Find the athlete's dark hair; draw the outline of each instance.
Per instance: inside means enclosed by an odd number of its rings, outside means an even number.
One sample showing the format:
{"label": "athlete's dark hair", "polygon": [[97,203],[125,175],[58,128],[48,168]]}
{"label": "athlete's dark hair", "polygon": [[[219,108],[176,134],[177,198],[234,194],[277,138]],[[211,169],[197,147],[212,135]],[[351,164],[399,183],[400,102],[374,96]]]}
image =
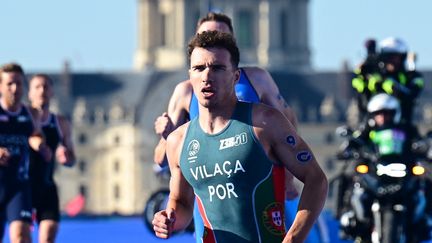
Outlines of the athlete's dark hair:
{"label": "athlete's dark hair", "polygon": [[194,48],[222,48],[227,50],[230,54],[233,67],[237,68],[239,63],[240,57],[239,50],[237,46],[236,41],[232,35],[230,34],[217,31],[205,31],[195,35],[191,40],[188,45],[188,55],[189,61]]}
{"label": "athlete's dark hair", "polygon": [[225,23],[228,27],[232,35],[233,34],[234,36],[234,32],[231,19],[227,15],[220,13],[210,12],[205,16],[203,17],[198,20],[196,30],[198,30],[201,25],[205,22],[212,21]]}
{"label": "athlete's dark hair", "polygon": [[53,86],[53,80],[48,74],[42,73],[38,73],[34,74],[31,78],[29,82],[30,85],[32,81],[35,78],[42,78],[46,80],[50,86]]}
{"label": "athlete's dark hair", "polygon": [[15,63],[9,63],[2,65],[0,68],[0,82],[2,81],[1,78],[3,72],[7,73],[8,72],[15,72],[21,74],[24,78],[24,71],[23,69],[19,64]]}

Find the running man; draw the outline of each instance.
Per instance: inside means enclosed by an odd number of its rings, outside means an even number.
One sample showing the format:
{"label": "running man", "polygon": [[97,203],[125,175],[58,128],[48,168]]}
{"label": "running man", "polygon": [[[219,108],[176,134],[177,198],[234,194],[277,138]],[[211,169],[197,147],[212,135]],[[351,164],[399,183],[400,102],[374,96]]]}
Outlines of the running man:
{"label": "running man", "polygon": [[[293,111],[288,105],[280,93],[278,88],[271,76],[266,70],[258,67],[242,67],[240,70],[240,77],[239,81],[236,85],[236,94],[239,100],[258,103],[259,102],[269,105],[281,111],[296,128],[297,124],[297,119]],[[161,140],[155,150],[154,157],[154,161],[161,166],[166,163],[165,148],[166,137],[176,128],[198,115],[198,105],[192,91],[192,86],[188,79],[177,85],[170,99],[167,112],[158,117],[155,122],[155,130],[157,134],[161,136]],[[223,14],[210,12],[204,17],[199,20],[197,24],[197,34],[206,31],[218,31],[233,34],[233,28],[231,19],[227,16]],[[297,194],[293,187],[291,193]]]}
{"label": "running man", "polygon": [[[328,189],[327,180],[306,143],[297,134],[295,129],[282,113],[266,105],[240,102],[236,97],[234,87],[241,75],[238,69],[239,52],[234,39],[230,34],[214,31],[206,31],[195,36],[189,44],[188,52],[190,60],[190,81],[199,104],[199,116],[171,133],[167,140],[167,156],[171,172],[170,191],[169,201],[166,209],[156,213],[153,222],[156,235],[161,238],[169,238],[172,232],[185,229],[192,217],[195,194],[205,223],[205,233],[201,236],[204,242],[282,242],[303,242],[323,207]],[[284,207],[284,193],[280,186],[273,186],[281,182],[276,179],[283,167],[293,173],[304,185],[297,214],[291,227],[285,235],[283,211]]]}
{"label": "running man", "polygon": [[10,230],[9,235],[12,243],[31,242],[30,231],[30,226],[32,218],[31,194],[29,180],[29,153],[31,148],[40,153],[45,161],[51,160],[52,152],[44,142],[42,134],[39,127],[38,116],[20,102],[24,91],[24,86],[25,78],[23,70],[18,64],[11,63],[0,66],[0,173],[0,243],[3,237],[5,223],[10,222],[9,226]]}
{"label": "running man", "polygon": [[[36,74],[29,80],[29,91],[28,96],[32,108],[38,112],[41,122],[41,127],[42,131],[45,136],[46,142],[50,149],[55,152],[56,158],[59,163],[66,166],[71,166],[75,163],[75,158],[71,136],[71,129],[70,124],[65,117],[51,113],[49,109],[50,105],[50,101],[53,96],[53,81],[47,74]],[[48,243],[55,242],[56,235],[58,230],[58,225],[60,218],[59,199],[56,185],[53,178],[55,166],[54,157],[48,163],[36,152],[32,150],[31,155],[30,177],[32,188],[32,194],[33,208],[36,212],[36,219],[39,226],[39,243]]]}
{"label": "running man", "polygon": [[[239,100],[257,103],[260,102],[271,106],[281,111],[295,127],[297,124],[297,120],[293,111],[288,105],[280,93],[276,84],[268,72],[263,69],[256,67],[244,67],[240,69],[240,78],[235,87],[236,93]],[[169,102],[168,112],[157,118],[155,122],[155,132],[162,137],[155,149],[154,158],[156,163],[162,166],[166,164],[165,150],[166,138],[170,132],[179,126],[192,119],[198,115],[198,105],[196,97],[193,95],[192,86],[188,79],[178,84],[175,89]],[[223,14],[210,12],[198,21],[197,26],[197,33],[212,30],[233,34],[233,28],[231,19],[227,16]],[[290,173],[286,173],[286,194],[287,204],[293,204],[289,208],[297,209],[297,201],[288,201],[296,198],[298,193],[293,183],[293,177]],[[196,208],[194,219],[196,234],[198,235],[202,234],[203,224]],[[296,211],[287,210],[286,218],[292,218]]]}

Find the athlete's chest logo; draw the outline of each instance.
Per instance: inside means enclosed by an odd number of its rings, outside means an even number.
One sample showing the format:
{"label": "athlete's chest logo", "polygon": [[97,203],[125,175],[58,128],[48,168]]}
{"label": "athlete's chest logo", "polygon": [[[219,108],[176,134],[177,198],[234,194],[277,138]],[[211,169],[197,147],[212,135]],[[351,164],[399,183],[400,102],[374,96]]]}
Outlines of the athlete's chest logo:
{"label": "athlete's chest logo", "polygon": [[219,150],[221,150],[237,146],[242,145],[247,143],[247,136],[246,132],[244,132],[242,133],[225,139],[221,139],[220,141],[220,145]]}
{"label": "athlete's chest logo", "polygon": [[190,141],[187,148],[188,156],[187,161],[188,159],[189,163],[193,163],[196,162],[197,156],[200,149],[200,144],[197,140],[193,140],[191,141]]}

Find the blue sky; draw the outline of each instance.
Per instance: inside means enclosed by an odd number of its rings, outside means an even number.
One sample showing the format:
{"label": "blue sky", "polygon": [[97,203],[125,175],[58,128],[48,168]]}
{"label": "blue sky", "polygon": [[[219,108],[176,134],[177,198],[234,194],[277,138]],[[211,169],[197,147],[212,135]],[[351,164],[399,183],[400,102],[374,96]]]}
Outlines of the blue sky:
{"label": "blue sky", "polygon": [[364,56],[363,44],[365,39],[371,37],[382,39],[389,36],[396,36],[405,40],[411,50],[417,53],[418,57],[417,66],[420,69],[432,69],[432,53],[431,42],[432,34],[430,24],[432,21],[432,16],[430,11],[432,8],[432,2],[420,0],[348,0],[311,0],[310,11],[311,20],[310,25],[311,42],[314,66],[319,69],[336,69],[340,68],[342,60],[346,59],[350,61],[351,65],[354,65],[361,61]]}
{"label": "blue sky", "polygon": [[[6,0],[1,2],[0,11],[0,63],[15,61],[21,63],[28,71],[59,71],[64,60],[69,59],[73,71],[127,71],[132,69],[133,55],[136,44],[136,0],[109,1],[99,0],[79,0],[69,1],[47,0],[30,1],[18,0]],[[412,50],[418,53],[418,69],[432,69],[431,31],[430,30],[432,2],[421,0],[310,0],[310,40],[313,68],[320,70],[336,70],[340,68],[342,60],[346,59],[353,65],[359,62],[364,55],[363,42],[367,37],[383,38],[387,36],[398,36],[404,39]]]}

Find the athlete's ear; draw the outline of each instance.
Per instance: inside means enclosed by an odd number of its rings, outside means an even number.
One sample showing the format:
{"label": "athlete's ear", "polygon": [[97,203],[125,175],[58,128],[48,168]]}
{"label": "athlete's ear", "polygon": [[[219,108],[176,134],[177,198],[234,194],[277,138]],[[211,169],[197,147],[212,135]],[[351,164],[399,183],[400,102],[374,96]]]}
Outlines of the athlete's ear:
{"label": "athlete's ear", "polygon": [[237,84],[240,78],[240,70],[241,69],[237,68],[234,74],[235,80],[235,84]]}

